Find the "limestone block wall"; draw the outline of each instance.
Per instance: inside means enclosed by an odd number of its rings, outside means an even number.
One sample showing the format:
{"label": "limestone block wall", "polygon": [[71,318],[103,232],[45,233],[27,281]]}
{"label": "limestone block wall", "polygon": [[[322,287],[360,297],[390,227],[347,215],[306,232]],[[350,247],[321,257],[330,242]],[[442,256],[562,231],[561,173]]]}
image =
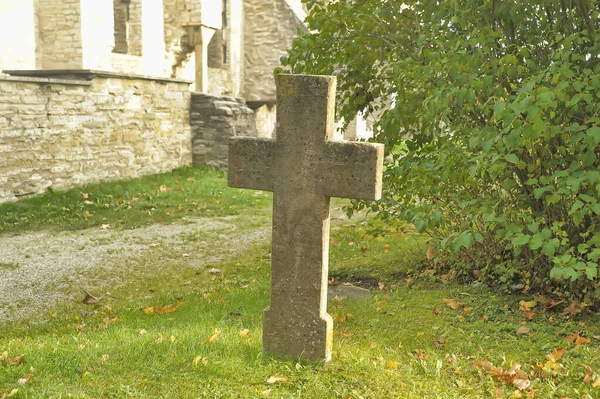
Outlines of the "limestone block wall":
{"label": "limestone block wall", "polygon": [[35,13],[33,0],[0,0],[0,72],[4,69],[34,69],[36,66],[36,31],[34,17]]}
{"label": "limestone block wall", "polygon": [[247,107],[244,99],[225,96],[209,95],[201,93],[192,93],[190,112],[190,118],[192,130],[192,141],[193,163],[199,165],[206,165],[225,169],[227,165],[228,141],[231,136],[251,136],[256,137],[256,132],[253,111]]}
{"label": "limestone block wall", "polygon": [[40,56],[41,60],[40,68],[47,69],[55,69],[82,68],[83,62],[83,54],[81,20],[81,7],[80,0],[38,0],[38,6],[39,42],[41,52]]}
{"label": "limestone block wall", "polygon": [[243,93],[248,101],[274,101],[276,97],[273,75],[274,68],[280,65],[280,57],[286,54],[286,50],[291,47],[292,42],[297,36],[296,32],[298,28],[304,29],[302,6],[298,6],[297,1],[287,0],[245,0],[244,50],[245,56],[244,64],[245,72]]}
{"label": "limestone block wall", "polygon": [[190,95],[187,83],[179,81],[163,82],[143,79],[110,77],[98,77],[85,81],[32,78],[0,77],[0,202],[11,201],[23,196],[44,192],[48,188],[65,189],[76,185],[110,179],[132,177],[165,171],[191,163],[191,134],[189,120],[189,103]]}

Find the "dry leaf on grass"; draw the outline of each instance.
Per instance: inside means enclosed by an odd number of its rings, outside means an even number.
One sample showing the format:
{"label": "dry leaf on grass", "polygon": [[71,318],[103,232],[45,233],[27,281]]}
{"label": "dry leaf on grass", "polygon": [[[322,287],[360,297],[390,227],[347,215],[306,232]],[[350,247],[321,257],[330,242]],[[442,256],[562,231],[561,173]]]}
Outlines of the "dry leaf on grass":
{"label": "dry leaf on grass", "polygon": [[462,305],[464,305],[464,303],[460,303],[453,299],[443,298],[442,303],[455,310],[459,308]]}
{"label": "dry leaf on grass", "polygon": [[521,300],[519,303],[519,310],[524,312],[526,311],[530,311],[534,308],[535,308],[537,302],[535,300],[531,301],[527,301]]}
{"label": "dry leaf on grass", "polygon": [[96,297],[88,293],[86,293],[86,295],[82,302],[85,304],[92,304],[100,302],[102,299],[102,297]]}
{"label": "dry leaf on grass", "polygon": [[517,329],[517,333],[520,334],[528,334],[530,333],[530,329],[527,327],[523,325]]}
{"label": "dry leaf on grass", "polygon": [[578,332],[575,333],[565,338],[568,342],[572,344],[579,345],[590,343],[591,341],[589,338],[581,337]]}
{"label": "dry leaf on grass", "polygon": [[20,355],[20,356],[13,358],[6,358],[6,362],[9,366],[13,366],[15,367],[21,365],[22,361],[23,363],[24,355]]}
{"label": "dry leaf on grass", "polygon": [[286,376],[277,374],[267,378],[269,379],[265,382],[269,385],[281,382],[288,382],[291,380]]}

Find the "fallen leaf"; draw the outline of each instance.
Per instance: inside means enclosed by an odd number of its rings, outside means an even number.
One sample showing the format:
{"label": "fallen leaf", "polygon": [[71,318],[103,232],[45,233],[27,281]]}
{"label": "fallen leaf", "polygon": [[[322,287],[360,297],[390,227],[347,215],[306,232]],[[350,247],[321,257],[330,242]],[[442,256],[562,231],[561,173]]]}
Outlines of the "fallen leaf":
{"label": "fallen leaf", "polygon": [[32,376],[31,374],[25,374],[23,377],[18,380],[18,384],[20,385],[24,385],[28,383]]}
{"label": "fallen leaf", "polygon": [[411,287],[414,283],[414,282],[412,277],[408,277],[406,283],[407,287]]}
{"label": "fallen leaf", "polygon": [[535,307],[537,302],[535,300],[531,301],[527,301],[521,300],[519,303],[519,310],[522,311],[530,311]]}
{"label": "fallen leaf", "polygon": [[436,315],[438,315],[442,313],[442,310],[441,309],[436,307],[437,308],[432,308],[432,312]]}
{"label": "fallen leaf", "polygon": [[159,191],[162,192],[172,191],[173,189],[164,185],[162,185],[159,187]]}
{"label": "fallen leaf", "polygon": [[471,314],[473,309],[472,307],[464,307],[463,310],[464,314]]}
{"label": "fallen leaf", "polygon": [[437,256],[437,254],[434,248],[430,247],[428,247],[426,254],[426,258],[427,260],[431,260]]}
{"label": "fallen leaf", "polygon": [[520,334],[528,334],[530,333],[530,329],[527,327],[523,325],[517,329],[517,333]]}
{"label": "fallen leaf", "polygon": [[208,360],[205,357],[201,356],[196,356],[192,362],[193,366],[198,367],[201,363],[202,365],[206,365],[208,364]]}
{"label": "fallen leaf", "polygon": [[242,330],[241,330],[239,334],[241,336],[239,337],[245,338],[249,337],[250,331],[248,329],[244,329]]}
{"label": "fallen leaf", "polygon": [[283,382],[287,382],[291,380],[286,376],[277,374],[267,378],[269,379],[265,382],[270,385],[276,383]]}
{"label": "fallen leaf", "polygon": [[163,342],[164,338],[163,334],[159,332],[155,337],[154,342],[155,344],[159,344],[159,343]]}
{"label": "fallen leaf", "polygon": [[562,347],[558,347],[560,348],[555,349],[551,354],[546,356],[548,360],[557,361],[561,359],[564,355],[565,353],[565,349]]}
{"label": "fallen leaf", "polygon": [[19,389],[15,389],[17,388],[13,389],[4,397],[9,398],[11,398],[15,396],[19,391]]}
{"label": "fallen leaf", "polygon": [[447,343],[446,342],[443,338],[440,338],[436,339],[434,343],[435,343],[435,344],[438,348],[443,346]]}
{"label": "fallen leaf", "polygon": [[385,368],[388,369],[397,369],[399,364],[397,361],[391,360],[387,360],[386,363]]}
{"label": "fallen leaf", "polygon": [[14,366],[14,367],[18,366],[23,362],[24,356],[25,355],[20,355],[20,356],[13,358],[6,358],[6,363],[10,366]]}
{"label": "fallen leaf", "polygon": [[334,237],[331,237],[330,241],[332,245],[340,245],[340,240]]}
{"label": "fallen leaf", "polygon": [[533,318],[537,313],[533,311],[524,311],[523,314],[524,317],[529,320],[532,320]]}
{"label": "fallen leaf", "polygon": [[109,355],[108,354],[104,354],[101,356],[101,360],[103,361],[107,361],[109,359]]}
{"label": "fallen leaf", "polygon": [[495,368],[493,364],[490,361],[486,360],[481,360],[483,361],[476,360],[475,363],[475,367],[478,368],[480,368],[489,371]]}
{"label": "fallen leaf", "polygon": [[100,227],[100,229],[105,230],[110,228],[111,227],[110,224],[102,224]]}
{"label": "fallen leaf", "polygon": [[82,302],[85,304],[90,304],[97,303],[101,301],[102,297],[96,297],[88,293],[87,293],[85,297]]}
{"label": "fallen leaf", "polygon": [[453,299],[443,298],[443,304],[444,304],[451,308],[455,310],[459,308],[460,306],[464,304],[465,303],[460,303]]}
{"label": "fallen leaf", "polygon": [[219,337],[221,333],[221,330],[217,329],[214,329],[213,333],[206,341],[206,342],[211,343],[215,342]]}
{"label": "fallen leaf", "polygon": [[143,312],[147,315],[153,314],[154,312],[154,307],[150,306],[152,307],[147,307],[143,309]]}
{"label": "fallen leaf", "polygon": [[579,345],[585,344],[591,342],[590,338],[581,337],[578,332],[575,333],[565,338],[568,342],[572,344]]}
{"label": "fallen leaf", "polygon": [[584,369],[586,372],[586,374],[584,376],[584,382],[587,383],[594,381],[595,377],[595,373],[593,368],[588,365],[584,364],[581,364],[581,365]]}
{"label": "fallen leaf", "polygon": [[414,358],[419,360],[423,360],[423,361],[427,359],[427,355],[425,351],[421,350],[418,350],[414,352]]}
{"label": "fallen leaf", "polygon": [[531,384],[531,382],[529,379],[515,378],[512,384],[520,390],[524,390],[528,388]]}
{"label": "fallen leaf", "polygon": [[390,245],[386,243],[385,245],[384,243],[384,249],[389,249],[390,247]]}
{"label": "fallen leaf", "polygon": [[568,313],[571,315],[575,315],[579,313],[583,310],[584,304],[581,304],[576,301],[572,301],[562,314],[564,314]]}
{"label": "fallen leaf", "polygon": [[216,268],[213,268],[209,270],[209,273],[212,274],[218,274],[222,272],[220,269]]}

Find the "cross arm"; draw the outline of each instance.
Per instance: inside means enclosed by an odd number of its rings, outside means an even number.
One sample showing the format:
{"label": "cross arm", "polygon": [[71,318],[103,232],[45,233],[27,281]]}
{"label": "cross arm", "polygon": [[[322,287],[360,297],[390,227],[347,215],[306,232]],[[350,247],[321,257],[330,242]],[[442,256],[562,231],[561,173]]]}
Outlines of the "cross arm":
{"label": "cross arm", "polygon": [[328,142],[327,160],[322,169],[322,175],[324,179],[322,186],[323,194],[330,197],[349,198],[369,200],[377,200],[381,198],[384,147],[382,144],[350,142]]}
{"label": "cross arm", "polygon": [[273,191],[273,172],[275,168],[274,161],[275,160],[276,144],[276,140],[246,137],[233,137],[229,139],[228,162],[228,185],[231,187],[246,188],[269,191]]}

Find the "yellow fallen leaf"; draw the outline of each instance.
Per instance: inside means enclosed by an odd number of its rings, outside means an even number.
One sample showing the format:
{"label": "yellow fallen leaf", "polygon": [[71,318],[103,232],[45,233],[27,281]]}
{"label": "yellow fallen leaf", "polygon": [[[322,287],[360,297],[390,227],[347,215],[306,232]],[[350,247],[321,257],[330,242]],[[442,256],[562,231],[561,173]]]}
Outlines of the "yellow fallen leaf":
{"label": "yellow fallen leaf", "polygon": [[221,330],[217,329],[214,329],[213,334],[206,342],[211,343],[215,342],[219,337],[221,333]]}
{"label": "yellow fallen leaf", "polygon": [[531,301],[527,301],[521,300],[519,303],[519,310],[522,311],[530,311],[534,308],[535,308],[537,302],[535,300]]}
{"label": "yellow fallen leaf", "polygon": [[143,312],[147,315],[153,314],[154,312],[154,307],[147,307],[143,309]]}
{"label": "yellow fallen leaf", "polygon": [[239,337],[245,338],[249,337],[249,335],[250,331],[248,329],[245,329],[241,330],[239,334],[241,336]]}
{"label": "yellow fallen leaf", "polygon": [[195,367],[198,367],[201,363],[202,365],[206,365],[208,364],[208,360],[205,357],[201,356],[196,356],[192,362]]}
{"label": "yellow fallen leaf", "polygon": [[157,344],[161,343],[162,342],[164,338],[163,334],[159,333],[157,333],[156,337],[155,335],[154,343]]}
{"label": "yellow fallen leaf", "polygon": [[387,360],[386,363],[385,368],[388,369],[397,369],[398,367],[398,362],[396,361],[391,360]]}
{"label": "yellow fallen leaf", "polygon": [[265,382],[270,385],[271,384],[282,382],[288,382],[291,380],[286,376],[277,374],[272,376]]}
{"label": "yellow fallen leaf", "polygon": [[11,392],[6,395],[6,398],[11,398],[15,396],[19,391],[19,389],[15,389],[17,388],[13,389],[12,388]]}

